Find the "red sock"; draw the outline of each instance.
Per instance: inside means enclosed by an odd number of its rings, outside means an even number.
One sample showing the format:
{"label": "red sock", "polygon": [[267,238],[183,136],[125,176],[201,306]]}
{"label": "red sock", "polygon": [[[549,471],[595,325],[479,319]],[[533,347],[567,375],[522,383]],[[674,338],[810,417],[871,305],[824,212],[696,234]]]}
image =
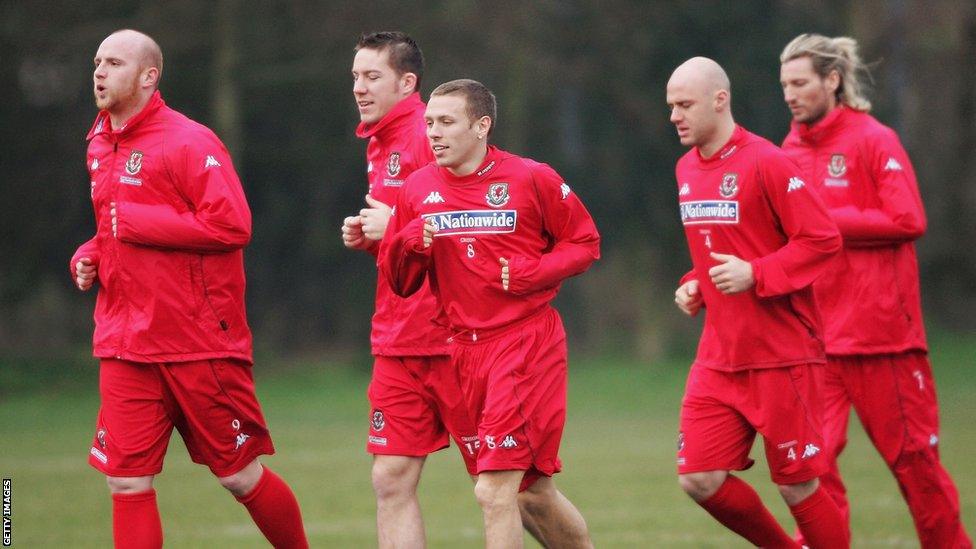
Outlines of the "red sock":
{"label": "red sock", "polygon": [[849,542],[846,532],[846,523],[837,505],[821,485],[815,492],[799,503],[789,508],[794,517],[806,543],[811,549],[843,549],[849,547]]}
{"label": "red sock", "polygon": [[160,549],[163,544],[163,534],[156,499],[156,491],[151,489],[145,492],[133,493],[118,493],[112,494],[113,506],[113,535],[115,549]]}
{"label": "red sock", "polygon": [[236,499],[245,506],[255,523],[270,543],[277,549],[307,549],[308,545],[304,530],[300,509],[293,493],[287,484],[279,477],[265,466],[261,477],[251,492]]}
{"label": "red sock", "polygon": [[759,496],[748,484],[734,476],[729,475],[717,492],[708,499],[698,504],[725,526],[749,541],[755,546],[772,549],[785,548],[795,549],[799,547],[782,528],[764,505]]}

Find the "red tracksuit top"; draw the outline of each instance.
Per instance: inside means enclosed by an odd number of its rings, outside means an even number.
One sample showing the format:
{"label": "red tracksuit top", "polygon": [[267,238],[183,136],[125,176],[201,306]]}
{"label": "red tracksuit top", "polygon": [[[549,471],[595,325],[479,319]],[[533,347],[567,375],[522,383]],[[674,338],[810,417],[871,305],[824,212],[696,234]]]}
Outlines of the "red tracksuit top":
{"label": "red tracksuit top", "polygon": [[[410,174],[433,160],[433,154],[426,136],[425,105],[417,92],[400,101],[377,123],[369,127],[361,122],[356,133],[358,137],[368,139],[367,152],[367,172],[370,196],[390,206],[394,206],[404,181]],[[425,356],[450,354],[447,328],[433,323],[440,313],[436,299],[426,284],[414,295],[404,299],[394,293],[385,278],[377,272],[375,311],[372,321],[371,345],[373,354],[379,356]],[[379,250],[377,245],[369,250],[375,254]]]}
{"label": "red tracksuit top", "polygon": [[[245,313],[243,250],[251,238],[251,213],[227,150],[211,130],[166,106],[157,90],[145,107],[121,128],[113,129],[107,112],[100,111],[90,132],[87,159],[96,224],[96,235],[77,250],[69,266],[74,277],[77,259],[88,256],[96,262],[99,287],[95,310],[94,355],[140,362],[177,362],[230,357],[252,362],[252,340]],[[117,238],[112,235],[110,208],[114,201],[118,216]]]}
{"label": "red tracksuit top", "polygon": [[[452,329],[476,341],[478,333],[499,329],[529,317],[549,306],[564,279],[584,272],[599,256],[599,235],[590,214],[562,178],[549,166],[491,147],[483,164],[472,174],[459,178],[434,163],[414,173],[404,184],[381,250],[380,265],[395,291],[404,296],[416,291],[428,273],[432,290],[438,296]],[[433,220],[439,229],[431,246],[425,249],[422,244],[423,216]],[[505,257],[510,263],[510,290],[502,289],[500,258]]]}
{"label": "red tracksuit top", "polygon": [[927,350],[921,307],[919,275],[914,241],[926,231],[926,219],[913,167],[896,134],[868,114],[843,106],[835,109],[813,126],[794,123],[782,147],[800,166],[804,179],[816,189],[839,228],[844,241],[843,252],[813,287],[824,316],[826,347],[828,355],[853,355],[898,353],[913,350]]}
{"label": "red tracksuit top", "polygon": [[[705,320],[695,364],[727,372],[825,362],[821,321],[810,284],[826,269],[828,262],[842,246],[838,231],[818,197],[800,180],[798,168],[777,146],[737,126],[729,142],[709,159],[703,159],[696,147],[679,159],[676,170],[681,217],[695,268],[682,281],[697,277],[705,306]],[[707,271],[719,263],[710,257],[710,252],[734,255],[752,264],[756,286],[740,294],[724,295],[713,284]]]}

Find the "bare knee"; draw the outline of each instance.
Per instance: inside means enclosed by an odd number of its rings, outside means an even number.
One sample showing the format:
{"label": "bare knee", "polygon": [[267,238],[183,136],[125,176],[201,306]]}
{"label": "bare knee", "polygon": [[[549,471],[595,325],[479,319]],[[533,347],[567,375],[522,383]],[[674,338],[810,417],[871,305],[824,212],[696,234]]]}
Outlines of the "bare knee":
{"label": "bare knee", "polygon": [[679,475],[679,484],[683,491],[698,503],[706,500],[716,493],[725,481],[728,475],[728,471],[708,471],[704,472],[691,473]]}
{"label": "bare knee", "polygon": [[478,503],[485,512],[517,504],[518,498],[518,487],[523,471],[506,471],[502,472],[482,473],[475,485],[474,491]]}
{"label": "bare knee", "polygon": [[819,486],[819,479],[816,478],[809,481],[792,484],[781,484],[777,486],[780,493],[787,505],[794,506],[798,504],[807,498],[815,492]]}
{"label": "bare knee", "polygon": [[151,489],[154,476],[131,477],[118,477],[106,476],[107,484],[111,494],[127,494],[144,492]]}
{"label": "bare knee", "polygon": [[236,496],[243,497],[252,491],[260,479],[263,473],[263,466],[256,460],[254,460],[242,470],[236,473],[223,477],[218,477],[218,480],[221,485]]}
{"label": "bare knee", "polygon": [[424,461],[423,457],[391,456],[375,456],[371,474],[373,490],[378,501],[384,501],[413,497],[416,491]]}

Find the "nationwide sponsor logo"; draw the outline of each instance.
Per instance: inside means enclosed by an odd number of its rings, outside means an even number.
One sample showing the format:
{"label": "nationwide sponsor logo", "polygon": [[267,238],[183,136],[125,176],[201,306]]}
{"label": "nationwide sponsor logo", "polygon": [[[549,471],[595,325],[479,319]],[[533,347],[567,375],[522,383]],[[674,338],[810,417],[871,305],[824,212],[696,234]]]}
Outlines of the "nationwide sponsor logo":
{"label": "nationwide sponsor logo", "polygon": [[568,184],[564,183],[563,182],[560,186],[561,193],[562,195],[562,199],[565,200],[571,192],[571,190]]}
{"label": "nationwide sponsor logo", "polygon": [[889,158],[884,168],[884,171],[902,171],[903,169],[900,163],[893,157],[889,157]]}
{"label": "nationwide sponsor logo", "polygon": [[236,441],[235,448],[235,452],[239,450],[245,443],[250,437],[250,435],[244,433],[240,433],[236,436],[235,443]]}
{"label": "nationwide sponsor logo", "polygon": [[421,202],[424,204],[445,203],[444,199],[438,191],[433,191]]}
{"label": "nationwide sponsor logo", "polygon": [[97,170],[99,166],[99,162],[97,158],[95,158],[92,163],[91,166],[91,171],[93,171]]}
{"label": "nationwide sponsor logo", "polygon": [[372,444],[383,446],[387,445],[387,437],[381,437],[370,435],[368,438],[368,442]]}
{"label": "nationwide sponsor logo", "polygon": [[514,448],[518,446],[517,442],[512,435],[507,435],[501,443],[501,447],[507,449]]}
{"label": "nationwide sponsor logo", "polygon": [[847,171],[845,156],[842,154],[838,153],[832,155],[828,164],[828,172],[831,177],[838,178],[842,177]]}
{"label": "nationwide sponsor logo", "polygon": [[509,189],[509,184],[504,182],[498,182],[490,185],[485,197],[488,204],[489,205],[496,208],[504,206],[510,200]]}
{"label": "nationwide sponsor logo", "polygon": [[438,228],[434,236],[439,237],[460,234],[499,234],[515,232],[517,224],[517,210],[460,210],[456,211],[441,212],[422,215],[423,219],[431,222]]}
{"label": "nationwide sponsor logo", "polygon": [[792,192],[804,187],[805,183],[798,177],[790,177],[788,184],[787,192]]}
{"label": "nationwide sponsor logo", "polygon": [[134,186],[142,186],[142,180],[138,178],[129,177],[124,175],[121,175],[119,180],[121,183]]}
{"label": "nationwide sponsor logo", "polygon": [[383,183],[384,187],[402,187],[404,180],[398,179],[384,178]]}
{"label": "nationwide sponsor logo", "polygon": [[739,222],[739,202],[728,200],[705,200],[684,202],[679,203],[682,223],[686,225],[719,223],[717,224],[734,224]]}
{"label": "nationwide sponsor logo", "polygon": [[682,183],[679,190],[679,196],[685,196],[691,193],[690,185],[686,182],[687,183]]}
{"label": "nationwide sponsor logo", "polygon": [[217,161],[213,155],[207,155],[204,168],[206,169],[212,167],[221,167],[221,164]]}
{"label": "nationwide sponsor logo", "polygon": [[720,194],[723,198],[729,199],[735,196],[739,189],[737,183],[738,175],[735,173],[727,173],[723,175],[719,190]]}
{"label": "nationwide sponsor logo", "polygon": [[401,166],[400,161],[401,154],[398,152],[391,152],[387,164],[387,172],[389,176],[394,178],[398,176],[401,170]]}
{"label": "nationwide sponsor logo", "polygon": [[378,432],[382,430],[385,426],[385,421],[383,413],[379,410],[375,410],[372,415],[371,420],[371,424],[374,430]]}
{"label": "nationwide sponsor logo", "polygon": [[90,454],[98,460],[104,464],[107,464],[108,460],[107,455],[97,448],[93,446],[90,450]]}
{"label": "nationwide sponsor logo", "polygon": [[849,187],[849,181],[845,179],[825,178],[824,181],[824,186],[828,187],[843,188]]}
{"label": "nationwide sponsor logo", "polygon": [[479,171],[477,172],[476,176],[479,177],[483,176],[491,170],[492,170],[495,165],[495,161],[492,161],[487,165]]}
{"label": "nationwide sponsor logo", "polygon": [[137,150],[132,150],[128,159],[125,164],[125,171],[130,175],[137,175],[141,169],[144,153]]}

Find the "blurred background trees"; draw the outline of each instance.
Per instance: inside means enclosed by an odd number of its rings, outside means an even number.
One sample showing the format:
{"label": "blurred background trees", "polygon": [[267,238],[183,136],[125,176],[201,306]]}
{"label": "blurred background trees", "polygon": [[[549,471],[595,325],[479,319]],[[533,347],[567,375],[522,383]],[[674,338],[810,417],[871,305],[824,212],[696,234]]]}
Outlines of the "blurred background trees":
{"label": "blurred background trees", "polygon": [[167,104],[212,127],[231,149],[254,214],[254,240],[247,252],[248,307],[259,355],[346,356],[367,354],[374,271],[368,255],[344,250],[338,237],[341,218],[360,209],[365,192],[364,143],[353,136],[357,121],[349,75],[355,41],[362,31],[400,29],[413,35],[424,50],[428,67],[421,86],[424,97],[440,82],[461,77],[477,78],[496,92],[500,105],[495,144],[555,166],[590,208],[603,235],[603,258],[589,273],[566,284],[559,301],[576,352],[635,355],[647,359],[693,348],[699,322],[681,320],[672,303],[675,282],[690,265],[677,213],[673,165],[683,151],[668,120],[663,89],[672,69],[689,56],[706,55],[725,65],[733,84],[734,111],[740,124],[778,143],[786,135],[789,119],[778,83],[778,52],[801,31],[851,35],[861,41],[863,58],[874,63],[874,114],[898,131],[914,162],[929,217],[929,233],[918,243],[928,324],[959,331],[976,329],[976,84],[976,5],[970,2],[906,0],[668,1],[584,0],[559,1],[291,2],[197,1],[5,2],[0,5],[0,190],[0,365],[23,364],[24,357],[83,357],[90,343],[94,293],[78,294],[67,275],[67,261],[77,245],[90,237],[94,229],[84,161],[85,136],[95,115],[91,89],[92,56],[101,40],[115,29],[132,27],[149,33],[162,45],[166,60],[161,88]]}

